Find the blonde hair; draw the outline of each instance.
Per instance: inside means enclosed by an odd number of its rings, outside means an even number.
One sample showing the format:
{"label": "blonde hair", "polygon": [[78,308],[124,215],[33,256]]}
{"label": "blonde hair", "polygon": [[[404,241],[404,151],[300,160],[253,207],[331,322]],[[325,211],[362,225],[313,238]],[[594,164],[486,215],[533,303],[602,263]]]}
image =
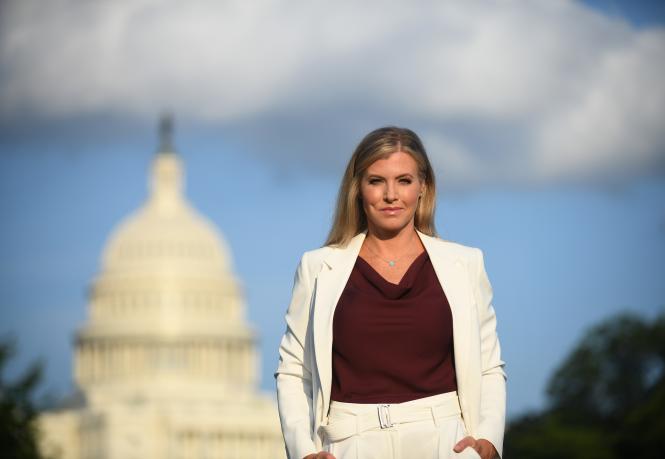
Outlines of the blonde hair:
{"label": "blonde hair", "polygon": [[425,187],[416,209],[414,221],[416,229],[430,236],[435,236],[434,217],[436,201],[436,190],[434,173],[421,140],[414,132],[408,129],[392,126],[378,128],[366,135],[356,148],[348,163],[340,186],[333,223],[325,245],[346,246],[353,237],[367,229],[367,219],[360,200],[360,183],[366,170],[377,160],[385,158],[393,153],[401,151],[407,153],[416,161],[420,180],[424,182]]}

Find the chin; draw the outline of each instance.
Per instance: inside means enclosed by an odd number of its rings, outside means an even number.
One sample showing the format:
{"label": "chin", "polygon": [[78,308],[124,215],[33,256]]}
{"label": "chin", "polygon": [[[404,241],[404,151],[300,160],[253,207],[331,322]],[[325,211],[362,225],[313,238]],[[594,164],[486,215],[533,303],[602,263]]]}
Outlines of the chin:
{"label": "chin", "polygon": [[380,222],[373,225],[377,230],[385,232],[392,232],[396,233],[407,227],[409,222],[398,222],[392,221],[390,222]]}

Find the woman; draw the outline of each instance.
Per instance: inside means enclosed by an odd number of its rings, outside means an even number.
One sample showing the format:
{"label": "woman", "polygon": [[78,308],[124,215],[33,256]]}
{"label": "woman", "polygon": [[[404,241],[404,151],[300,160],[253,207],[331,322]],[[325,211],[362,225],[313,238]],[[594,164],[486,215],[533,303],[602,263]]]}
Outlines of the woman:
{"label": "woman", "polygon": [[491,287],[485,272],[481,250],[437,239],[434,228],[435,184],[433,171],[419,137],[407,128],[387,127],[370,132],[359,144],[348,163],[340,189],[333,226],[324,248],[304,253],[295,276],[292,299],[286,314],[287,328],[280,345],[280,359],[276,376],[280,419],[288,456],[292,459],[402,458],[497,457],[501,456],[505,418],[505,376],[497,334]]}

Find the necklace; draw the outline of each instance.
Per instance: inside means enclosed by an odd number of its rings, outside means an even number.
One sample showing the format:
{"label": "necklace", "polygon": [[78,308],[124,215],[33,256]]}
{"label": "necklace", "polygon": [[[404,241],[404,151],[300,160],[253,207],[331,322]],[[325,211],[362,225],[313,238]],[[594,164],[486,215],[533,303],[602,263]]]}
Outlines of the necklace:
{"label": "necklace", "polygon": [[[370,248],[368,244],[365,244],[365,246],[369,252],[371,252],[373,255],[387,263],[390,268],[394,268],[397,262],[408,255],[412,254],[414,252],[410,251],[403,254],[397,258],[392,259],[388,259],[384,258],[380,255]],[[417,233],[413,232],[411,240],[406,245],[412,245],[411,242],[416,234]]]}
{"label": "necklace", "polygon": [[396,265],[397,262],[406,256],[412,253],[413,252],[408,252],[397,258],[393,259],[386,259],[372,250],[369,246],[365,247],[375,256],[380,259],[384,261],[392,268]]}

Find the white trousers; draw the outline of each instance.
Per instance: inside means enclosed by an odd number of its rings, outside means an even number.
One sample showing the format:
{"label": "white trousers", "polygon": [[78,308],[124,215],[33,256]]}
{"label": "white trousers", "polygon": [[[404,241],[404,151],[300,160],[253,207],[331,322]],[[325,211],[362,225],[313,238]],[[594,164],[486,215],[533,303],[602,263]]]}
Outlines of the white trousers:
{"label": "white trousers", "polygon": [[481,457],[470,446],[460,453],[454,453],[453,448],[456,443],[467,435],[461,416],[458,398],[456,392],[447,393],[396,404],[360,404],[331,401],[330,410],[327,424],[321,427],[324,437],[324,450],[331,453],[338,459],[445,459],[460,458],[477,459]]}

